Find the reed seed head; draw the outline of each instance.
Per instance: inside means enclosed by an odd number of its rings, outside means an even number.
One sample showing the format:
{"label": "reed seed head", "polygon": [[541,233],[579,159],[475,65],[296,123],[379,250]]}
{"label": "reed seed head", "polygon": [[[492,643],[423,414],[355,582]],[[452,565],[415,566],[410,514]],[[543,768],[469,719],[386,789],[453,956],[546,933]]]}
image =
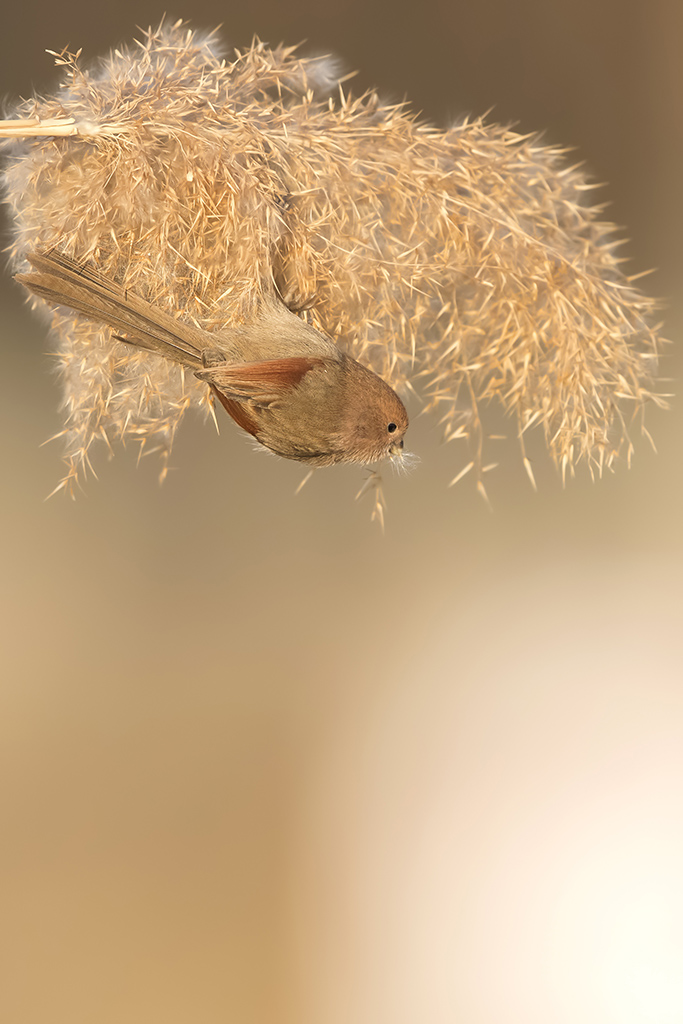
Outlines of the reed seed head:
{"label": "reed seed head", "polygon": [[[652,385],[659,345],[652,301],[640,293],[621,269],[613,228],[587,200],[590,189],[580,168],[567,165],[563,151],[476,118],[442,131],[419,121],[402,105],[385,105],[374,92],[354,98],[345,92],[334,60],[301,58],[293,48],[260,43],[225,55],[214,34],[193,32],[180,22],[160,27],[86,71],[75,55],[58,54],[65,74],[57,95],[21,102],[0,134],[26,137],[9,142],[3,190],[14,215],[13,266],[22,270],[25,252],[55,247],[83,260],[171,312],[208,330],[221,329],[248,316],[273,277],[285,301],[402,392],[418,387],[438,414],[447,438],[468,437],[477,484],[486,468],[481,408],[492,398],[515,420],[522,447],[527,429],[540,427],[563,476],[582,460],[600,471],[631,450],[627,421],[649,401],[665,404]],[[52,314],[64,384],[69,484],[89,467],[92,442],[133,436],[166,456],[186,408],[208,405],[207,388],[175,366],[112,340],[109,330],[60,309]]]}

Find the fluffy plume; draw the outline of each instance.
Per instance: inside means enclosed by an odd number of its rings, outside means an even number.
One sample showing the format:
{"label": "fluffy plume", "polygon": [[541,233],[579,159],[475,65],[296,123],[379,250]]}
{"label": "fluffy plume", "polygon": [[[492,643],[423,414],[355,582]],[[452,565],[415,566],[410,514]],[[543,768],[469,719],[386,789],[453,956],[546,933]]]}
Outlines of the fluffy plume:
{"label": "fluffy plume", "polygon": [[[340,347],[371,366],[401,393],[416,385],[439,415],[447,438],[467,437],[472,445],[469,464],[479,481],[485,464],[480,406],[495,398],[514,419],[521,440],[531,425],[543,428],[551,454],[564,473],[582,459],[600,469],[632,451],[626,422],[651,399],[658,347],[653,305],[621,271],[612,229],[585,200],[588,187],[580,169],[566,165],[562,151],[476,118],[443,131],[418,121],[402,106],[384,105],[374,92],[353,99],[343,91],[333,60],[300,58],[292,47],[270,48],[259,41],[224,58],[213,34],[196,33],[179,23],[152,31],[129,49],[116,51],[93,70],[82,70],[77,57],[63,52],[64,79],[57,96],[24,101],[0,127],[12,139],[3,183],[15,222],[14,268],[23,269],[25,252],[58,246],[168,310],[210,331],[247,317],[271,277],[288,305],[335,338]],[[180,420],[189,406],[208,406],[207,388],[173,365],[112,340],[108,330],[61,310],[53,313],[65,390],[68,485],[89,465],[92,442],[134,436],[167,455]]]}

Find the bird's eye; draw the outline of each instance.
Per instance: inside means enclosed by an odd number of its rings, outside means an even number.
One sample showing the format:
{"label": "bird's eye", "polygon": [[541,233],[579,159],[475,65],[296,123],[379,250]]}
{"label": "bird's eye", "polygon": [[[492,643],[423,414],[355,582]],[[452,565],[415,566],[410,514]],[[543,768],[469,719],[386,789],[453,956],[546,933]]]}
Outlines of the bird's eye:
{"label": "bird's eye", "polygon": [[388,425],[387,429],[389,433],[394,433],[397,429],[397,424],[391,421]]}

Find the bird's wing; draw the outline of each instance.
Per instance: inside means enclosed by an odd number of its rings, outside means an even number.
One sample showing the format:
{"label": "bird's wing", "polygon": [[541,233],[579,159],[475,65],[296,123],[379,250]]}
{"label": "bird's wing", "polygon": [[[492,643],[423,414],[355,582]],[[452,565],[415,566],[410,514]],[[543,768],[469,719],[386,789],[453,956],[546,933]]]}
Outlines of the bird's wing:
{"label": "bird's wing", "polygon": [[310,370],[317,366],[324,366],[324,359],[312,357],[289,357],[260,362],[232,364],[224,363],[197,372],[196,376],[201,380],[205,381],[229,400],[248,401],[258,406],[265,407],[287,396],[301,381]]}

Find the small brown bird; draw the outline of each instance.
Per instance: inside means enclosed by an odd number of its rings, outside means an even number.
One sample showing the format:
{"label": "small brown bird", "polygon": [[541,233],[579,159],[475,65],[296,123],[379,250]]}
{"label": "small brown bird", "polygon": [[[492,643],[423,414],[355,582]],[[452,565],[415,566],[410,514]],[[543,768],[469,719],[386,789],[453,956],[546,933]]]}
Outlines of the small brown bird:
{"label": "small brown bird", "polygon": [[237,425],[275,454],[316,466],[349,463],[369,464],[401,455],[409,419],[403,404],[390,386],[362,364],[341,352],[332,340],[289,311],[274,293],[264,298],[254,319],[223,332],[209,333],[181,321],[132,292],[55,250],[26,256],[35,271],[15,278],[38,296],[114,328],[120,340],[154,352],[192,369],[198,379],[206,382]]}

